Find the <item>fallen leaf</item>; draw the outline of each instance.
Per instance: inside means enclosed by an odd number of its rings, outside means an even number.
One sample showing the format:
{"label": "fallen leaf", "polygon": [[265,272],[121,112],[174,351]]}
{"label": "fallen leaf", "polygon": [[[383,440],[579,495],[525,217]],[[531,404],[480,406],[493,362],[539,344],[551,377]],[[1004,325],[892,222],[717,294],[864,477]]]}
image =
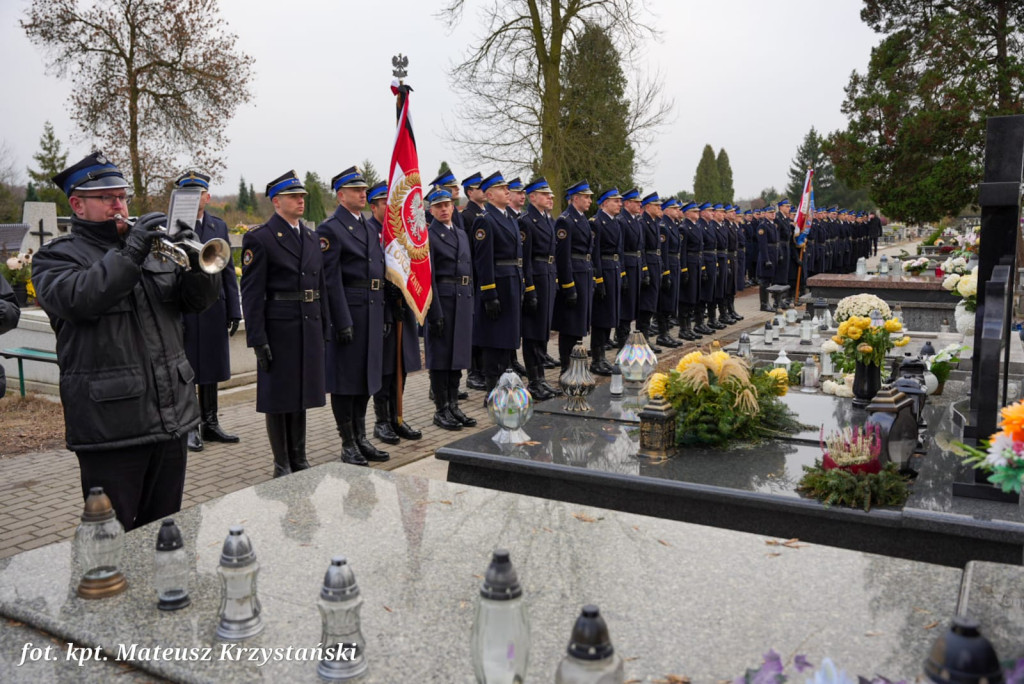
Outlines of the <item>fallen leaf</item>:
{"label": "fallen leaf", "polygon": [[452,505],[452,501],[450,500],[441,500],[438,502],[444,504],[448,505]]}
{"label": "fallen leaf", "polygon": [[625,662],[631,662],[639,659],[639,656],[631,656],[629,657],[624,657],[623,660]]}
{"label": "fallen leaf", "polygon": [[782,543],[777,540],[765,540],[765,544],[768,545],[773,546],[777,546],[781,544],[779,543]]}
{"label": "fallen leaf", "polygon": [[799,538],[791,538],[782,543],[783,545],[788,546],[795,543],[799,542]]}
{"label": "fallen leaf", "polygon": [[642,680],[637,679],[633,678],[625,681],[624,684],[641,684]]}
{"label": "fallen leaf", "polygon": [[478,574],[474,574],[471,576],[477,579],[484,579],[484,577]]}
{"label": "fallen leaf", "polygon": [[773,552],[771,553],[764,554],[769,557],[773,557],[782,556],[781,552]]}
{"label": "fallen leaf", "polygon": [[288,518],[288,522],[290,522],[294,524],[297,524],[298,522],[296,519]]}
{"label": "fallen leaf", "polygon": [[940,624],[940,621],[937,620],[923,626],[923,629],[928,630],[930,630],[934,628]]}
{"label": "fallen leaf", "polygon": [[632,526],[632,528],[633,530],[639,532],[640,530],[638,526],[636,525]]}
{"label": "fallen leaf", "polygon": [[12,626],[17,627],[23,626],[24,623],[15,620],[9,619],[8,618],[7,623]]}
{"label": "fallen leaf", "polygon": [[580,512],[576,512],[571,515],[577,519],[583,522],[592,523],[597,521],[597,519],[590,516],[586,514]]}
{"label": "fallen leaf", "polygon": [[798,543],[799,540],[794,538],[782,543],[782,545],[788,548],[792,548],[796,549],[801,548],[808,546],[808,544],[802,544]]}
{"label": "fallen leaf", "polygon": [[864,633],[864,635],[870,637],[882,636],[885,632],[877,631],[869,631]]}
{"label": "fallen leaf", "polygon": [[383,605],[383,607],[388,613],[392,613],[393,611],[391,608],[386,605]]}
{"label": "fallen leaf", "polygon": [[658,539],[657,541],[661,544],[665,546],[671,547],[672,545],[664,540]]}
{"label": "fallen leaf", "polygon": [[541,444],[539,441],[528,440],[530,441],[526,441],[519,443],[517,443],[516,446],[537,446]]}
{"label": "fallen leaf", "polygon": [[542,527],[543,530],[550,533],[553,533],[553,530],[547,527]]}
{"label": "fallen leaf", "polygon": [[664,684],[690,684],[691,680],[690,677],[672,674],[668,674],[665,679],[656,679],[652,681]]}
{"label": "fallen leaf", "polygon": [[929,610],[917,607],[915,607],[912,609],[916,612],[928,614],[932,613]]}

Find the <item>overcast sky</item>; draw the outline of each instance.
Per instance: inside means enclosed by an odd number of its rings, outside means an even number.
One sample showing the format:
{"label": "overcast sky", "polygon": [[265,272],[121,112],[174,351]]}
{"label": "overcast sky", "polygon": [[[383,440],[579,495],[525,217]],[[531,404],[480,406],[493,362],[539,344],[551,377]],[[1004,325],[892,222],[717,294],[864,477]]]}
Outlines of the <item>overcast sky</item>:
{"label": "overcast sky", "polygon": [[[445,140],[460,103],[460,87],[445,75],[482,31],[482,11],[492,0],[470,0],[462,23],[451,32],[434,15],[443,3],[420,0],[381,0],[355,3],[350,0],[220,0],[221,14],[239,37],[238,47],[255,58],[252,102],[241,107],[228,126],[227,169],[213,193],[234,194],[241,175],[261,193],[267,182],[294,167],[300,175],[314,170],[325,180],[368,157],[385,177],[394,136],[394,99],[390,92],[391,56],[401,51],[410,57],[408,82],[415,90],[411,103],[424,179],[432,179],[442,159],[449,162],[459,179],[478,169],[486,175],[494,169],[460,156]],[[653,22],[662,29],[661,41],[650,44],[641,67],[664,75],[665,93],[676,102],[673,116],[649,154],[651,166],[638,172],[647,189],[669,194],[692,187],[694,172],[705,144],[727,149],[732,164],[737,199],[753,197],[770,185],[782,191],[796,149],[811,126],[825,133],[847,125],[840,108],[851,71],[865,72],[872,47],[880,39],[859,20],[861,0],[647,0]],[[80,138],[64,104],[71,85],[45,73],[42,56],[17,25],[29,0],[0,1],[0,58],[5,65],[0,110],[0,139],[9,149],[24,182],[46,120],[50,120],[75,161],[90,152],[91,142]]]}

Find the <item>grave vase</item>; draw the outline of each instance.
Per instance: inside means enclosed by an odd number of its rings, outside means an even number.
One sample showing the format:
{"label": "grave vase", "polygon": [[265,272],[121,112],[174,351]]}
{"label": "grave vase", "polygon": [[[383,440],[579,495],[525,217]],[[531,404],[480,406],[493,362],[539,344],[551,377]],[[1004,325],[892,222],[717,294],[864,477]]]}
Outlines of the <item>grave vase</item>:
{"label": "grave vase", "polygon": [[863,409],[870,403],[881,387],[881,366],[856,361],[856,364],[852,390],[854,395],[853,403],[854,407]]}
{"label": "grave vase", "polygon": [[19,283],[15,283],[12,287],[14,293],[19,306],[23,308],[27,306],[28,302],[27,284],[23,282]]}
{"label": "grave vase", "polygon": [[954,316],[957,331],[962,333],[965,338],[973,338],[974,330],[975,326],[976,312],[967,311],[965,302],[961,300],[955,307]]}

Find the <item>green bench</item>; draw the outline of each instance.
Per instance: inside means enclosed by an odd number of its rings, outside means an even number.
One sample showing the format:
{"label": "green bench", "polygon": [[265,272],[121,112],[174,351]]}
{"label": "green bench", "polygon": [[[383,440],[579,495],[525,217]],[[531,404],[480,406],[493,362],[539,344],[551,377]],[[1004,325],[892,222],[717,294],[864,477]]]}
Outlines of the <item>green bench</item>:
{"label": "green bench", "polygon": [[51,363],[57,363],[57,356],[55,352],[31,348],[18,347],[16,348],[0,349],[0,356],[7,358],[16,358],[18,364],[20,396],[25,397],[25,384],[23,366],[23,360],[30,360]]}

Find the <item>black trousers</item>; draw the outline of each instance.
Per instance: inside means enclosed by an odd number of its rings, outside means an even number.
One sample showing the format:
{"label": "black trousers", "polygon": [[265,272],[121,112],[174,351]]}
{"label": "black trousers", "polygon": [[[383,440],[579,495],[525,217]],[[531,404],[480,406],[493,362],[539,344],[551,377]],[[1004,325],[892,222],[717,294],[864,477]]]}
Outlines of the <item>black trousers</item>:
{"label": "black trousers", "polygon": [[582,337],[559,333],[558,344],[559,352],[559,356],[561,363],[561,372],[564,373],[569,367],[571,363],[571,354],[574,347],[582,341]]}
{"label": "black trousers", "polygon": [[116,516],[127,532],[180,511],[183,494],[187,459],[186,435],[156,443],[99,451],[76,451],[79,462],[83,497],[87,497],[90,487],[102,487],[112,503]]}
{"label": "black trousers", "polygon": [[524,364],[528,369],[535,368],[543,368],[544,359],[546,351],[546,341],[527,339],[523,339],[523,356]]}

